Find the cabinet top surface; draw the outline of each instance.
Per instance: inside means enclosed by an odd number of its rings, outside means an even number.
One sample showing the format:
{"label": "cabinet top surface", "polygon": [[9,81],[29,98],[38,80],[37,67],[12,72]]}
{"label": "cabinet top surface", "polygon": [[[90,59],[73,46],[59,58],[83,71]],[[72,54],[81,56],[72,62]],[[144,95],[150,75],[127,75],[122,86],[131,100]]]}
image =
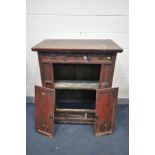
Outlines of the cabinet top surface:
{"label": "cabinet top surface", "polygon": [[118,46],[115,42],[109,39],[103,40],[88,40],[72,39],[73,40],[59,39],[55,40],[51,39],[48,39],[44,40],[33,47],[32,46],[32,51],[47,52],[58,51],[56,52],[63,51],[67,52],[72,51],[74,52],[82,50],[85,51],[97,51],[99,50],[105,52],[122,52],[123,50],[122,48]]}

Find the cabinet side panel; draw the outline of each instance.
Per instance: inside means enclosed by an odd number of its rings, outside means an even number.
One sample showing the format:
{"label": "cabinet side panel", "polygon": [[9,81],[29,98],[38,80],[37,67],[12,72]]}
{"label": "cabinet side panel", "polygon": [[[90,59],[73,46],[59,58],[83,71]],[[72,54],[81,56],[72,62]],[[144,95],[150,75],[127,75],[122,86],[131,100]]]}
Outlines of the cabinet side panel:
{"label": "cabinet side panel", "polygon": [[112,87],[112,85],[114,70],[115,66],[116,54],[113,54],[113,55],[106,57],[112,62],[108,64],[109,63],[104,63],[104,61],[101,65],[100,76],[100,81],[99,79],[100,85],[99,84],[100,88],[100,89],[105,88]]}
{"label": "cabinet side panel", "polygon": [[114,54],[112,57],[112,62],[110,71],[109,76],[109,87],[112,87],[113,77],[114,73],[115,65],[117,54]]}
{"label": "cabinet side panel", "polygon": [[54,76],[53,69],[53,65],[52,63],[47,61],[43,61],[43,60],[40,54],[38,54],[39,58],[40,71],[42,84],[43,86],[49,88],[54,89]]}

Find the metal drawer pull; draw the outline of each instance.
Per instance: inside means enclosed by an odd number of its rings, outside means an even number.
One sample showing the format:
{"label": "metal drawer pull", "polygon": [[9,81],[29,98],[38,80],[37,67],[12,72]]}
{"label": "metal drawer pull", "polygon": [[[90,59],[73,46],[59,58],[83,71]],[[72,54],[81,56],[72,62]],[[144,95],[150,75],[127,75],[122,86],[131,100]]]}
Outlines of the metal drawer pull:
{"label": "metal drawer pull", "polygon": [[87,56],[84,56],[83,59],[86,60],[87,58]]}
{"label": "metal drawer pull", "polygon": [[46,94],[43,92],[40,94],[43,96]]}
{"label": "metal drawer pull", "polygon": [[112,58],[109,56],[106,58],[109,60]]}

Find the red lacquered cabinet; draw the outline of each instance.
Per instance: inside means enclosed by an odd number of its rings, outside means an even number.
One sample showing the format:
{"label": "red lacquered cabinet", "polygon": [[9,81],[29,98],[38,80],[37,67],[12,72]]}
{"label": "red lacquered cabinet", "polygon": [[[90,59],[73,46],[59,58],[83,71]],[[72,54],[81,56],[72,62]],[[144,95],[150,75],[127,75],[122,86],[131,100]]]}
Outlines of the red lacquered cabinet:
{"label": "red lacquered cabinet", "polygon": [[118,88],[112,88],[112,84],[113,76],[115,65],[116,57],[117,53],[120,53],[124,50],[118,46],[114,41],[110,40],[52,40],[48,39],[41,42],[32,48],[32,51],[37,51],[39,63],[42,86],[35,86],[35,114],[36,130],[40,133],[52,137],[54,136],[54,124],[57,123],[85,124],[94,124],[94,130],[96,136],[104,135],[113,133],[115,126],[116,112],[118,93]]}

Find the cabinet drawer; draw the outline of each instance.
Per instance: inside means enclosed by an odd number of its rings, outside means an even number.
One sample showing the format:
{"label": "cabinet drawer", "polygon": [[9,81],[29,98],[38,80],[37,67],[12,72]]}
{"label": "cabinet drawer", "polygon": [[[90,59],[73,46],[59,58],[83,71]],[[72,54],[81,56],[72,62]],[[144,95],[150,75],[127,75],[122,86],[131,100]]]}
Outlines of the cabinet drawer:
{"label": "cabinet drawer", "polygon": [[79,63],[77,62],[81,63],[79,62],[86,63],[88,62],[88,59],[87,54],[66,54],[65,57],[65,62],[74,63],[74,62]]}
{"label": "cabinet drawer", "polygon": [[112,59],[112,56],[108,55],[109,56],[103,55],[88,55],[88,60],[91,62],[96,62],[101,63],[106,62],[107,63],[111,63]]}
{"label": "cabinet drawer", "polygon": [[51,54],[47,56],[45,55],[46,56],[42,55],[38,57],[42,60],[41,61],[55,62],[60,61],[64,61],[65,59],[65,55],[51,55]]}
{"label": "cabinet drawer", "polygon": [[110,63],[112,62],[112,56],[108,55],[109,56],[105,55],[91,54],[86,54],[88,53],[85,54],[81,53],[83,54],[72,53],[74,54],[66,53],[68,54],[64,53],[66,54],[58,54],[42,55],[40,57],[41,61],[47,62],[46,61],[54,63],[84,63],[88,64],[90,63],[95,64]]}

